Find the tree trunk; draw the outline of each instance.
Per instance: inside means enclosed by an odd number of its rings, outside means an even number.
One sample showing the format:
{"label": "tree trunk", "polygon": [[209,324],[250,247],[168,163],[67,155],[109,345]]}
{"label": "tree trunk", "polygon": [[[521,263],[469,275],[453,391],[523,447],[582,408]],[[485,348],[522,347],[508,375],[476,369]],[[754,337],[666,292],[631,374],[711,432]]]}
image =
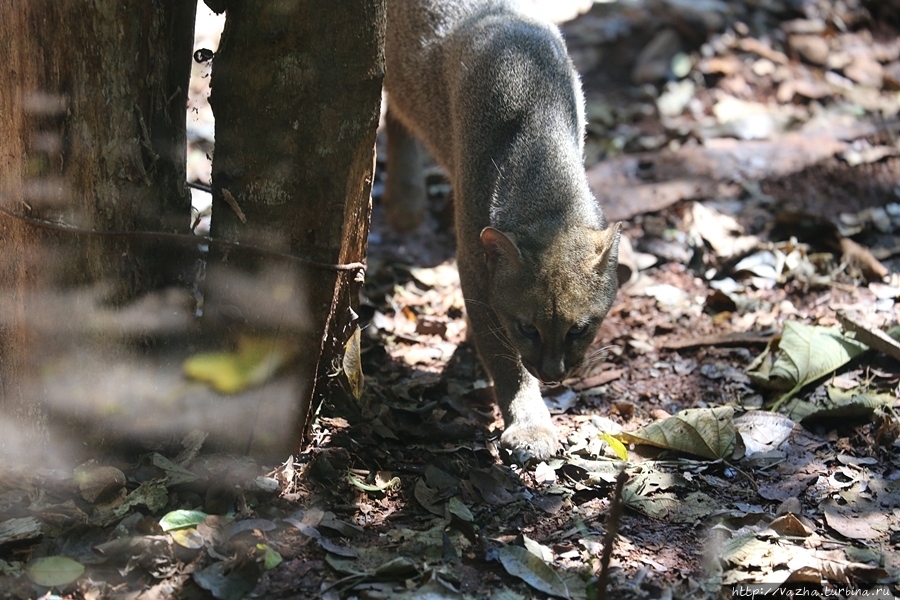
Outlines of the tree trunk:
{"label": "tree trunk", "polygon": [[[290,337],[302,352],[297,364],[296,413],[283,416],[292,424],[289,451],[296,451],[331,378],[327,377],[351,332],[351,305],[356,301],[363,269],[343,266],[363,260],[369,221],[375,135],[378,121],[383,68],[384,0],[268,2],[227,1],[227,19],[221,47],[214,60],[211,102],[216,116],[216,147],[213,165],[212,237],[247,243],[292,257],[277,260],[252,253],[212,247],[204,314],[217,324]],[[266,432],[255,432],[257,441]]]}
{"label": "tree trunk", "polygon": [[[136,231],[189,233],[190,199],[185,187],[185,116],[194,13],[194,3],[168,0],[125,5],[114,1],[34,0],[20,2],[0,1],[0,54],[4,62],[0,76],[0,284],[0,455],[35,455],[35,441],[62,437],[49,434],[47,418],[57,407],[47,406],[38,374],[67,352],[76,354],[99,348],[114,359],[121,336],[95,330],[79,319],[98,306],[118,306],[148,290],[174,283],[185,269],[184,247],[128,234]],[[87,382],[92,373],[82,373]]]}

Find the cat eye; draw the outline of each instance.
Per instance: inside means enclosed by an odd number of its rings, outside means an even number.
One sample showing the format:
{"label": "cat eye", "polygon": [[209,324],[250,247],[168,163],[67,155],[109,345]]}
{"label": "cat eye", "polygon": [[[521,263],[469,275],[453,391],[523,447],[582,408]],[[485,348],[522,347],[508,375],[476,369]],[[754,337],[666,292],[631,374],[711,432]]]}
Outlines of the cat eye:
{"label": "cat eye", "polygon": [[567,337],[571,339],[577,338],[583,336],[587,332],[588,328],[588,323],[576,323],[568,330]]}
{"label": "cat eye", "polygon": [[518,322],[518,328],[521,334],[530,339],[535,339],[539,337],[539,332],[533,324],[525,322]]}

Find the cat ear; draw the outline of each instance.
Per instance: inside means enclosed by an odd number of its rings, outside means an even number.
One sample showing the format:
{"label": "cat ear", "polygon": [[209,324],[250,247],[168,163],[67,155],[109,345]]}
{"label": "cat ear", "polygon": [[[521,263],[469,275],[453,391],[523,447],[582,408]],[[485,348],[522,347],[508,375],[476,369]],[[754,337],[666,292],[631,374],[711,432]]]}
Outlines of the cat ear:
{"label": "cat ear", "polygon": [[480,238],[484,249],[486,261],[491,268],[495,266],[501,261],[506,261],[511,267],[518,268],[521,264],[521,255],[519,249],[508,235],[492,227],[486,227],[481,233]]}
{"label": "cat ear", "polygon": [[603,270],[608,269],[615,270],[618,260],[618,247],[621,234],[621,222],[617,222],[602,230],[596,230],[594,233],[597,255],[594,265],[595,270]]}

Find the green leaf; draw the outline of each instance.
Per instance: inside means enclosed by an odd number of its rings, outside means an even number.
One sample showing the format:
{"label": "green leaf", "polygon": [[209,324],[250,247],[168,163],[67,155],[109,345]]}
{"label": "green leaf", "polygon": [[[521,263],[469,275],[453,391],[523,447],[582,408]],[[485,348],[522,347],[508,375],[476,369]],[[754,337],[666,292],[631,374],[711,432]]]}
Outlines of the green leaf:
{"label": "green leaf", "polygon": [[550,595],[565,598],[570,598],[568,588],[557,572],[539,558],[524,548],[517,546],[505,546],[498,551],[500,562],[509,574],[519,578],[532,587],[537,590]]}
{"label": "green leaf", "polygon": [[203,536],[198,533],[195,527],[188,528],[182,528],[170,531],[169,534],[175,543],[185,548],[197,550],[203,547],[205,543]]}
{"label": "green leaf", "polygon": [[350,484],[359,489],[368,492],[381,492],[392,489],[399,489],[401,482],[398,476],[388,479],[386,477],[376,478],[376,482],[374,485],[366,483],[348,472],[347,477]]}
{"label": "green leaf", "polygon": [[267,571],[272,569],[279,565],[283,560],[283,559],[279,552],[274,550],[266,544],[257,544],[257,548],[264,551],[264,569]]}
{"label": "green leaf", "polygon": [[628,460],[628,456],[627,449],[622,442],[608,433],[603,433],[599,436],[601,440],[606,441],[619,458],[624,461]]}
{"label": "green leaf", "polygon": [[473,522],[474,516],[468,508],[458,497],[454,496],[449,499],[447,506],[450,513],[455,516],[466,522]]}
{"label": "green leaf", "polygon": [[844,391],[830,386],[827,391],[827,398],[816,397],[814,402],[797,399],[787,402],[783,409],[791,418],[805,423],[817,420],[860,419],[870,419],[875,411],[880,408],[892,405],[896,399],[892,393],[861,393],[856,390]]}
{"label": "green leaf", "polygon": [[775,352],[774,346],[770,347],[749,366],[748,374],[755,379],[778,389],[788,390],[773,406],[771,410],[776,410],[805,386],[833,372],[867,349],[865,345],[841,333],[838,328],[805,325],[797,322],[787,321],[777,348],[778,353],[773,362],[767,362]]}
{"label": "green leaf", "polygon": [[202,511],[192,510],[176,510],[168,513],[160,519],[160,525],[164,531],[169,531],[196,526],[204,521],[208,515]]}
{"label": "green leaf", "polygon": [[286,342],[275,338],[248,337],[240,338],[237,349],[231,353],[222,352],[198,354],[187,359],[183,365],[183,372],[187,377],[208,383],[215,389],[224,393],[235,393],[264,382],[293,358],[297,350]]}
{"label": "green leaf", "polygon": [[25,572],[31,581],[38,585],[46,587],[56,587],[63,586],[76,580],[84,573],[85,567],[76,561],[64,556],[51,556],[34,559],[26,565]]}

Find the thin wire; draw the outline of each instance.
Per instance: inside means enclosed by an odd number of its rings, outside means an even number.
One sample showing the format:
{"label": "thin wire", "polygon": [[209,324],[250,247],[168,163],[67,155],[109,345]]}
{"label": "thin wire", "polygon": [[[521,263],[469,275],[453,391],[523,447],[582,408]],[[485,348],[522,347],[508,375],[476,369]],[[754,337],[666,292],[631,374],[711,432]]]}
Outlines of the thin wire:
{"label": "thin wire", "polygon": [[76,234],[107,237],[146,238],[192,244],[205,244],[248,251],[266,256],[276,257],[291,261],[309,268],[342,272],[366,270],[366,263],[359,262],[334,264],[321,262],[268,249],[259,246],[204,236],[166,232],[140,231],[107,231],[88,229],[65,224],[57,223],[14,213],[0,205],[0,213],[12,219],[21,221],[36,227]]}

